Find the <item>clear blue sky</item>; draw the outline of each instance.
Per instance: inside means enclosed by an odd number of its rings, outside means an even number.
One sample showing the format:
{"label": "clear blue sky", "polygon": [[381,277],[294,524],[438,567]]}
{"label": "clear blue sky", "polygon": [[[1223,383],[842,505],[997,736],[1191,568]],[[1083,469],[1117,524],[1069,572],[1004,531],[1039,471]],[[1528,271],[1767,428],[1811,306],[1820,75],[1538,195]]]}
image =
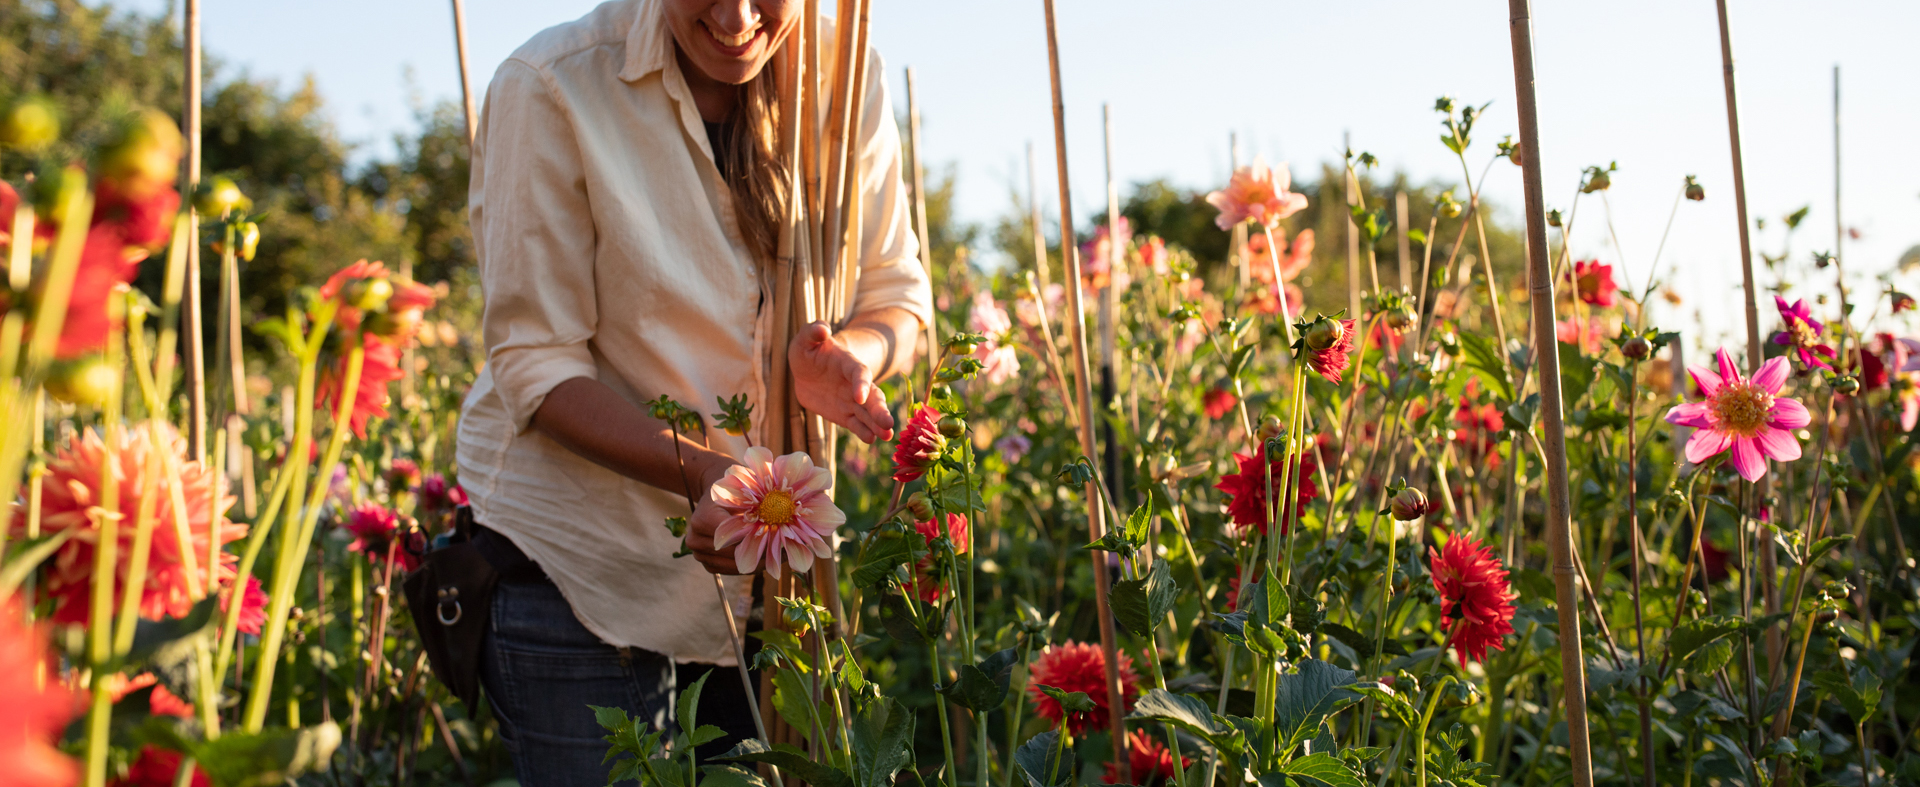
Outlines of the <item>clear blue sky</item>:
{"label": "clear blue sky", "polygon": [[[1083,218],[1105,206],[1099,104],[1111,101],[1116,125],[1114,159],[1122,183],[1165,177],[1187,187],[1212,187],[1228,175],[1228,132],[1239,131],[1245,149],[1309,174],[1339,155],[1343,130],[1389,172],[1458,180],[1459,167],[1440,144],[1432,100],[1443,93],[1492,106],[1471,152],[1477,173],[1501,135],[1516,132],[1506,6],[1496,0],[1453,3],[1371,0],[1330,3],[1220,1],[1060,0],[1061,39],[1076,212]],[[1586,202],[1574,242],[1576,254],[1624,264],[1632,282],[1643,282],[1683,175],[1698,174],[1709,200],[1683,205],[1659,268],[1678,264],[1685,307],[1655,312],[1656,323],[1693,331],[1698,308],[1710,340],[1741,335],[1738,250],[1713,0],[1613,0],[1603,3],[1537,3],[1534,28],[1548,204],[1566,208],[1584,165],[1620,162],[1610,197],[1623,254],[1612,246],[1595,202]],[[1778,217],[1805,204],[1813,208],[1795,243],[1795,262],[1834,246],[1831,67],[1842,66],[1845,222],[1862,233],[1843,247],[1859,300],[1868,300],[1904,249],[1920,244],[1920,97],[1919,3],[1891,0],[1817,3],[1737,0],[1732,7],[1751,212],[1774,219],[1757,250],[1779,250]],[[1042,7],[1039,0],[877,1],[871,19],[899,99],[902,67],[916,67],[928,160],[957,165],[960,218],[984,223],[1009,209],[1008,188],[1025,188],[1024,146],[1036,143],[1045,204],[1056,206]],[[415,102],[457,98],[459,91],[448,2],[351,0],[310,3],[203,0],[206,47],[231,65],[289,85],[311,73],[342,136],[373,157],[390,150],[390,134],[411,124]],[[498,63],[532,33],[589,11],[592,0],[468,0],[473,66],[480,91]],[[1518,168],[1497,166],[1484,192],[1516,221],[1521,189]],[[127,0],[123,6],[162,12],[170,0]]]}

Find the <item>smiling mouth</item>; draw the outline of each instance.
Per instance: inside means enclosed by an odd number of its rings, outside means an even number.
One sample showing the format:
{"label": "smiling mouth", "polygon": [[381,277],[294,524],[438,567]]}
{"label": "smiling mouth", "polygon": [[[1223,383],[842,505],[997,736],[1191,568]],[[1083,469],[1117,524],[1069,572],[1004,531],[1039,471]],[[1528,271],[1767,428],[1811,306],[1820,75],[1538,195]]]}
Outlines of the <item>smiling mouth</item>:
{"label": "smiling mouth", "polygon": [[715,46],[724,54],[735,57],[743,56],[752,48],[753,44],[761,35],[764,28],[758,24],[737,35],[724,33],[703,22]]}

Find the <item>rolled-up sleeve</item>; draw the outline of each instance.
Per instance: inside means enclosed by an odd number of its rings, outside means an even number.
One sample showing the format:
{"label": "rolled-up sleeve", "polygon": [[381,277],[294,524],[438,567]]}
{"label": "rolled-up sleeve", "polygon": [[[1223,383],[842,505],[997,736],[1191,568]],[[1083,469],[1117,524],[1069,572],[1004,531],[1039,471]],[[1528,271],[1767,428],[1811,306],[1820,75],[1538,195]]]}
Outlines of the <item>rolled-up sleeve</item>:
{"label": "rolled-up sleeve", "polygon": [[544,75],[523,61],[509,60],[501,66],[488,89],[470,186],[470,215],[486,302],[482,325],[489,372],[517,431],[525,430],[546,396],[558,384],[574,377],[598,377],[589,342],[595,335],[598,318],[594,276],[596,236],[590,210],[581,153],[573,125]]}
{"label": "rolled-up sleeve", "polygon": [[933,306],[929,278],[918,256],[922,239],[917,238],[913,230],[907,190],[904,186],[901,142],[885,78],[886,68],[880,55],[870,51],[867,71],[869,75],[861,133],[862,212],[860,270],[853,306],[855,315],[896,306],[914,314],[924,326],[932,322]]}

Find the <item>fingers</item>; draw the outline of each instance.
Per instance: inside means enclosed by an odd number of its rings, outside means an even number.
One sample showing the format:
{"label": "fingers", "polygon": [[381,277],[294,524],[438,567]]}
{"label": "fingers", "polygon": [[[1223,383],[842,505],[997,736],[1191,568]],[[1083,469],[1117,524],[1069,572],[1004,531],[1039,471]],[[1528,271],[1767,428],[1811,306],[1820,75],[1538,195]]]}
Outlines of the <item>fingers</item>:
{"label": "fingers", "polygon": [[894,419],[883,390],[878,386],[869,381],[864,384],[868,392],[864,405],[869,421],[873,426],[876,438],[880,440],[889,440],[893,438]]}

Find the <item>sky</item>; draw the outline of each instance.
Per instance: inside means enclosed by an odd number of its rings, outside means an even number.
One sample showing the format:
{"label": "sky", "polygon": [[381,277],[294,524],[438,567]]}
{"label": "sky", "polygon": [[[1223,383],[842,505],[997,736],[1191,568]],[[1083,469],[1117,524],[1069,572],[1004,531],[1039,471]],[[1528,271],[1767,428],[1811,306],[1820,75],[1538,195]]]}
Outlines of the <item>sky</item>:
{"label": "sky", "polygon": [[[1163,177],[1184,188],[1216,188],[1230,175],[1228,134],[1238,133],[1244,152],[1312,176],[1341,153],[1343,136],[1380,159],[1379,174],[1459,181],[1461,165],[1438,141],[1437,96],[1491,105],[1468,156],[1477,178],[1501,136],[1517,133],[1507,8],[1489,0],[1449,3],[1378,0],[1312,3],[1244,0],[1057,0],[1074,210],[1080,221],[1105,208],[1101,104],[1112,107],[1114,176],[1124,185]],[[1585,166],[1618,162],[1605,208],[1588,196],[1573,237],[1574,254],[1620,265],[1625,284],[1645,284],[1670,215],[1673,227],[1656,266],[1685,302],[1655,309],[1654,323],[1690,332],[1695,347],[1743,340],[1738,235],[1715,5],[1708,0],[1613,0],[1536,4],[1533,27],[1544,184],[1549,207],[1569,208]],[[1860,313],[1870,312],[1902,252],[1920,245],[1920,53],[1910,34],[1920,27],[1920,4],[1903,0],[1734,0],[1730,5],[1750,214],[1769,221],[1752,239],[1756,253],[1786,249],[1779,218],[1805,205],[1812,208],[1791,245],[1795,297],[1832,292],[1831,273],[1812,270],[1811,252],[1835,248],[1833,67],[1840,66],[1843,223],[1860,235],[1840,243]],[[928,167],[955,167],[958,218],[986,224],[1011,210],[1009,189],[1026,189],[1025,146],[1034,144],[1043,204],[1057,211],[1043,10],[1040,0],[875,1],[872,42],[885,57],[898,111],[904,111],[903,69],[914,67]],[[338,132],[366,158],[388,154],[393,133],[413,127],[417,106],[461,95],[449,2],[334,0],[324,3],[202,0],[205,47],[232,67],[291,86],[309,75],[318,83]],[[467,0],[467,18],[476,91],[519,44],[541,29],[586,14],[593,0]],[[1492,169],[1483,193],[1502,222],[1519,223],[1521,170],[1503,162]],[[1685,175],[1698,175],[1708,199],[1673,207]],[[178,0],[123,0],[118,6],[161,14]],[[1763,290],[1781,277],[1761,267],[1763,330],[1775,321]],[[1920,294],[1920,279],[1895,276],[1900,288]]]}

